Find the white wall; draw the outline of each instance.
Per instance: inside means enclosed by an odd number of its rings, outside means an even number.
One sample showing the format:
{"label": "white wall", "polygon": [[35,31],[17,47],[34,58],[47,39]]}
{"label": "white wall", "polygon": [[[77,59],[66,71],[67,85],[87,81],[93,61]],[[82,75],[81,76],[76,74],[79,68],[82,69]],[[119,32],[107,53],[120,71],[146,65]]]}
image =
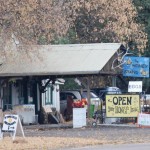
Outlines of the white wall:
{"label": "white wall", "polygon": [[47,94],[49,90],[49,93],[51,93],[51,89],[52,91],[52,102],[51,107],[55,107],[58,112],[60,111],[60,103],[59,88],[59,84],[55,84],[54,86],[53,84],[53,91],[52,88],[51,87],[47,87],[46,89],[47,91],[44,93],[42,93],[42,106],[47,105],[45,104],[45,100],[46,96],[49,96]]}
{"label": "white wall", "polygon": [[[54,86],[53,84],[53,91],[52,88],[51,87],[47,87],[46,89],[47,91],[46,93],[42,93],[42,106],[46,105],[45,102],[45,94],[47,94],[48,90],[50,94],[51,92],[52,89],[52,96],[53,95],[52,99],[52,103],[51,106],[56,108],[56,109],[59,113],[60,109],[60,99],[59,88],[59,84],[55,84]],[[12,105],[18,105],[19,103],[19,94],[18,87],[15,87],[13,83],[12,85]],[[40,93],[39,92],[39,88],[37,84],[37,100],[38,110],[40,110],[40,96],[39,98]]]}
{"label": "white wall", "polygon": [[59,113],[60,109],[60,97],[59,90],[59,86],[57,83],[54,87],[53,94],[53,106],[57,108],[56,109]]}

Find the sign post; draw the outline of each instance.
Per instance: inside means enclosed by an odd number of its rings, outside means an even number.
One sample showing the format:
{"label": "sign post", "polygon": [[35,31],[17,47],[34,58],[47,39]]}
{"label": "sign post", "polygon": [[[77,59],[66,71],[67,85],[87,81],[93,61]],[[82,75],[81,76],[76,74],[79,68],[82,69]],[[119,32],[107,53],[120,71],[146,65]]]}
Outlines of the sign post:
{"label": "sign post", "polygon": [[23,139],[25,137],[24,134],[23,128],[19,117],[20,116],[16,115],[8,114],[10,115],[5,115],[4,118],[2,130],[2,132],[10,132],[12,136],[13,141],[14,140],[16,135],[17,129],[17,127],[20,127],[22,133]]}

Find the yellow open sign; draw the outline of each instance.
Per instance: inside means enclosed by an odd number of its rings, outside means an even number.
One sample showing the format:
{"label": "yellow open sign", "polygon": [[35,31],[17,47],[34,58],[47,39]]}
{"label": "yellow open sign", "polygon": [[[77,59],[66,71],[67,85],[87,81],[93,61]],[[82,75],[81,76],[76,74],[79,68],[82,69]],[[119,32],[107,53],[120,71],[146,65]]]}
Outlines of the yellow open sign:
{"label": "yellow open sign", "polygon": [[118,95],[106,95],[106,117],[137,117],[139,112],[140,112],[140,100],[139,95],[124,95],[120,94]]}

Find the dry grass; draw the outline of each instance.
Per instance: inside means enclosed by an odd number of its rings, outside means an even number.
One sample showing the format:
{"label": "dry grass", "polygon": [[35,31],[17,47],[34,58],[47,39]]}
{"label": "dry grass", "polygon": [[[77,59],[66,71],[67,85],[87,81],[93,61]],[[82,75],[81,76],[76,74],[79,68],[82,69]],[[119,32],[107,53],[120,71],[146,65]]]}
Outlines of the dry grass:
{"label": "dry grass", "polygon": [[[67,138],[55,137],[26,137],[25,139],[18,137],[16,137],[15,141],[11,141],[13,140],[9,137],[5,137],[4,139],[0,141],[0,150],[52,150],[70,147],[81,147],[89,145],[94,145],[111,144],[124,144],[125,142],[125,141],[120,139],[120,140],[113,141],[106,139],[96,140],[98,139],[93,139],[87,138],[89,139],[79,138],[71,138],[65,137]],[[137,143],[144,142],[133,138],[132,143]]]}
{"label": "dry grass", "polygon": [[38,150],[57,149],[67,147],[75,147],[79,146],[94,145],[103,144],[107,142],[105,141],[101,141],[93,139],[74,138],[68,138],[50,137],[26,137],[23,141],[23,138],[21,138],[17,137],[15,141],[11,141],[13,140],[9,137],[5,137],[4,139],[0,141],[0,150]]}

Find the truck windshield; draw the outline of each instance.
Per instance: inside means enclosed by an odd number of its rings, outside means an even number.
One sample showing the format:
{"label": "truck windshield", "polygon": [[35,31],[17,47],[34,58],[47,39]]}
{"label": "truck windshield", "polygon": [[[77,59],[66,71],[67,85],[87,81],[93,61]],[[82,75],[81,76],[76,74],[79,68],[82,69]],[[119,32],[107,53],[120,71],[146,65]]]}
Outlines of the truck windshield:
{"label": "truck windshield", "polygon": [[[98,97],[95,93],[91,92],[90,93],[90,97],[93,98],[98,98]],[[81,94],[82,96],[82,98],[87,98],[87,92],[85,91]]]}

